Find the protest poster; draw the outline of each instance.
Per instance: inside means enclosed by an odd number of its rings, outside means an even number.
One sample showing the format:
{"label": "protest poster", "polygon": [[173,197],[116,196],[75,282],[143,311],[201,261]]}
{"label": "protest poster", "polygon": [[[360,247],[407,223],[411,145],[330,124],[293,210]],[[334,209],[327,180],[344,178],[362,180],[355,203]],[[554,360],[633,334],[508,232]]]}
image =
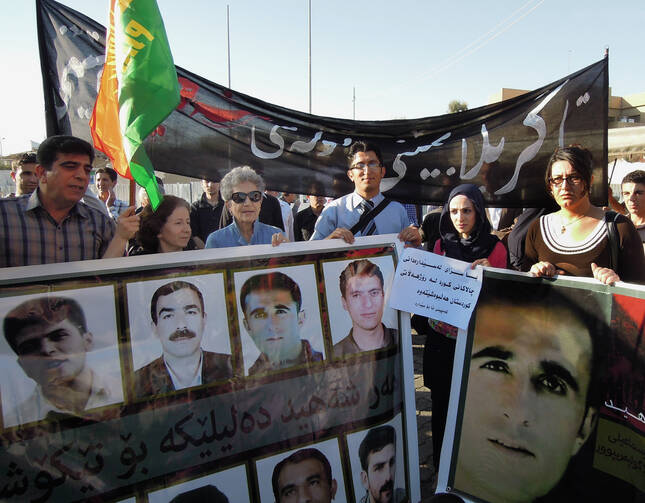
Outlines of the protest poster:
{"label": "protest poster", "polygon": [[645,288],[626,284],[610,287],[586,278],[548,280],[486,270],[479,300],[467,332],[460,332],[457,346],[447,427],[443,442],[438,492],[455,492],[469,501],[509,502],[610,501],[633,502],[642,501],[645,495],[645,353],[642,346],[645,333]]}
{"label": "protest poster", "polygon": [[[4,334],[0,341],[0,388],[2,427],[0,453],[1,501],[80,501],[179,502],[197,498],[214,501],[267,502],[291,492],[305,468],[319,470],[323,494],[338,501],[358,501],[371,488],[362,465],[374,461],[373,453],[389,452],[396,474],[391,490],[407,501],[420,501],[415,407],[409,317],[385,307],[401,248],[394,235],[359,238],[350,250],[344,243],[320,242],[208,250],[6,269],[0,282],[0,312]],[[383,347],[363,349],[351,335],[358,323],[384,326]],[[370,309],[361,311],[346,298],[350,291]],[[367,291],[354,288],[358,277],[376,283]]]}
{"label": "protest poster", "polygon": [[394,308],[450,324],[463,329],[467,328],[470,318],[475,307],[481,286],[482,274],[482,266],[472,269],[472,264],[415,248],[407,248],[403,253],[396,272],[390,304]]}

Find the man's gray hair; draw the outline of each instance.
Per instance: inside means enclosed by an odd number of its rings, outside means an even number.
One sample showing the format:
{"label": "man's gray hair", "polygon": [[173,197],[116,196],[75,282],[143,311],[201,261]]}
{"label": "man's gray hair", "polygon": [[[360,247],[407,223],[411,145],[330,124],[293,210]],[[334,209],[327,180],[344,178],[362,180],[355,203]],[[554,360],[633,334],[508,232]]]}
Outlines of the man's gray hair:
{"label": "man's gray hair", "polygon": [[233,169],[223,177],[220,183],[220,192],[223,200],[228,201],[231,199],[234,187],[240,183],[249,182],[254,184],[260,192],[264,192],[265,188],[264,182],[261,176],[254,171],[250,166],[241,166]]}

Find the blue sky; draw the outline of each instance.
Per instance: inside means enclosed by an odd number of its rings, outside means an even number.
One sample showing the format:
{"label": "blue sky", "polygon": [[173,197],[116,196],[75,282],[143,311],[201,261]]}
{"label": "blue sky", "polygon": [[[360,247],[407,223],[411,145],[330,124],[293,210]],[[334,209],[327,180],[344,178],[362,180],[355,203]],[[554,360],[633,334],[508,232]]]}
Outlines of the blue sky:
{"label": "blue sky", "polygon": [[[644,0],[622,0],[618,2],[566,0],[509,0],[444,2],[415,0],[312,0],[312,112],[317,115],[352,118],[352,88],[356,87],[356,120],[374,120],[431,116],[445,114],[450,99],[462,99],[472,108],[487,104],[489,97],[504,87],[535,89],[601,59],[607,46],[610,50],[610,85],[615,96],[645,91],[645,69],[642,52],[642,37],[645,8]],[[231,88],[278,105],[308,111],[308,75],[307,0],[158,0],[176,64],[220,84],[227,84],[226,5],[230,5],[231,65]],[[41,141],[45,134],[42,85],[37,48],[35,0],[0,0],[4,20],[0,32],[0,60],[5,71],[0,82],[0,133],[4,155],[29,148],[29,140]],[[106,25],[108,0],[63,0],[65,4]]]}

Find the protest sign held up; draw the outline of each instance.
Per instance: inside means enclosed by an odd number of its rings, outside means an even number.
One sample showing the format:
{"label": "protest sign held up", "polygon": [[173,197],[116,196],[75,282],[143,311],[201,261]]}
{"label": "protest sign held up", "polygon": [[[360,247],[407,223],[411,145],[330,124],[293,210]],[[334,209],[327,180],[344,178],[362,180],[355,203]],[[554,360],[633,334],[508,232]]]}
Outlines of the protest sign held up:
{"label": "protest sign held up", "polygon": [[[274,501],[270,481],[276,465],[296,452],[330,462],[334,493],[345,501],[358,501],[367,489],[360,481],[364,462],[376,462],[370,454],[389,446],[396,493],[418,501],[419,491],[411,352],[408,321],[387,305],[398,254],[388,238],[373,237],[370,244],[351,249],[321,245],[318,253],[305,244],[283,244],[279,254],[270,245],[256,246],[250,259],[247,248],[178,253],[169,262],[152,264],[145,256],[99,262],[61,264],[56,272],[46,266],[15,268],[13,277],[0,281],[0,307],[4,336],[0,341],[2,430],[0,497],[5,501],[77,501],[89,498],[118,501],[146,493],[148,501],[167,501],[178,494],[212,485],[231,501]],[[378,282],[379,316],[360,314],[342,297],[341,283],[351,288],[354,277],[346,272],[356,263],[369,266],[365,278],[379,278]],[[362,349],[351,336],[354,323],[371,323],[384,326],[389,337],[379,348]],[[346,303],[347,312],[334,307]]]}

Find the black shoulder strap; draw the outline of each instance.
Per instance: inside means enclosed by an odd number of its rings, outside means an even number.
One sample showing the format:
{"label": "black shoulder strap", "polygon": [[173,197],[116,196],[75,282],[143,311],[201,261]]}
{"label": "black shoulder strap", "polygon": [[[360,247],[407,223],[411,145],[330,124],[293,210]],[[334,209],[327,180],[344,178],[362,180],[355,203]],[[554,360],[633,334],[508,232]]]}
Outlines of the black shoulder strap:
{"label": "black shoulder strap", "polygon": [[619,235],[616,222],[619,214],[614,211],[607,211],[605,214],[605,220],[607,228],[610,251],[610,268],[617,272],[618,264],[619,240]]}
{"label": "black shoulder strap", "polygon": [[364,230],[368,223],[376,217],[391,201],[387,197],[371,210],[362,214],[359,220],[350,230],[353,234]]}

